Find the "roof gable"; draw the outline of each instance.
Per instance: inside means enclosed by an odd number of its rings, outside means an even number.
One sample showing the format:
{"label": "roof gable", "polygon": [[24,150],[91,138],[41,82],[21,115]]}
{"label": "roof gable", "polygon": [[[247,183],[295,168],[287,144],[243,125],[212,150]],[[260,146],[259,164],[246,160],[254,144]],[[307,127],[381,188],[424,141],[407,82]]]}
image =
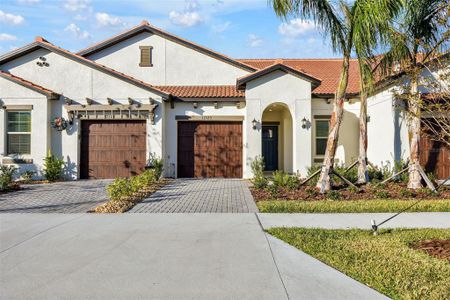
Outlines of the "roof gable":
{"label": "roof gable", "polygon": [[41,94],[45,95],[48,99],[53,100],[58,99],[61,95],[51,90],[24,79],[7,72],[0,70],[0,77],[4,78],[12,82],[13,82],[30,89]]}
{"label": "roof gable", "polygon": [[78,52],[77,54],[84,57],[91,55],[128,39],[143,32],[148,32],[162,37],[173,42],[177,43],[211,57],[232,65],[241,69],[252,72],[256,70],[256,68],[243,62],[241,62],[225,55],[212,50],[172,34],[154,26],[149,24],[147,21],[142,21],[141,24],[115,36],[106,40],[100,42]]}
{"label": "roof gable", "polygon": [[317,87],[321,83],[321,79],[315,77],[307,73],[290,67],[281,63],[282,62],[276,62],[278,63],[269,66],[260,70],[245,76],[238,78],[236,84],[238,89],[242,89],[245,88],[246,83],[255,79],[276,71],[282,71],[288,74],[290,74],[299,78],[307,81],[311,83],[313,87]]}
{"label": "roof gable", "polygon": [[35,41],[23,47],[10,52],[0,57],[0,65],[13,60],[41,48],[47,49],[47,50],[58,54],[82,64],[86,65],[97,70],[129,83],[144,89],[148,90],[157,94],[163,97],[169,97],[169,93],[167,93],[143,81],[136,79],[135,78],[90,60],[59,47],[57,47],[41,37],[37,37]]}

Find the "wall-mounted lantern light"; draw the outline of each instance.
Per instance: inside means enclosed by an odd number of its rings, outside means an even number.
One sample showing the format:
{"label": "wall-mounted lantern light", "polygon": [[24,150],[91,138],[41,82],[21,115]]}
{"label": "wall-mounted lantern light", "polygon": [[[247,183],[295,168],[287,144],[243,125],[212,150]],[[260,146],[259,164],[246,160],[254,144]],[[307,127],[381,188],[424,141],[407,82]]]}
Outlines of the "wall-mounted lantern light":
{"label": "wall-mounted lantern light", "polygon": [[305,116],[301,121],[301,126],[304,130],[307,126],[308,121]]}
{"label": "wall-mounted lantern light", "polygon": [[257,122],[255,118],[254,118],[252,122],[253,129],[256,130],[257,126]]}

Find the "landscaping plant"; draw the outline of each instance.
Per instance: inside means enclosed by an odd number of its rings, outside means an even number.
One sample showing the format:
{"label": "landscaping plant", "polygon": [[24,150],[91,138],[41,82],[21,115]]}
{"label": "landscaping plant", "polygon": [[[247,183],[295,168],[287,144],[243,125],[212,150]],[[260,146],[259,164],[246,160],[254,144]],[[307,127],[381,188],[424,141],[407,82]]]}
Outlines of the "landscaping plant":
{"label": "landscaping plant", "polygon": [[30,183],[31,182],[33,177],[36,173],[35,171],[31,170],[27,170],[23,172],[22,171],[21,176],[22,180],[26,183]]}
{"label": "landscaping plant", "polygon": [[251,163],[251,167],[253,175],[252,182],[254,187],[258,189],[261,189],[266,187],[268,183],[268,181],[264,175],[264,167],[265,169],[264,159],[260,156],[258,156],[254,158],[254,159]]}
{"label": "landscaping plant", "polygon": [[46,179],[53,182],[53,181],[57,181],[62,179],[62,171],[64,163],[63,159],[58,158],[49,151],[47,156],[45,157],[44,162],[44,175]]}
{"label": "landscaping plant", "polygon": [[0,166],[0,192],[6,192],[11,190],[13,186],[13,177],[17,169],[15,166],[1,165]]}

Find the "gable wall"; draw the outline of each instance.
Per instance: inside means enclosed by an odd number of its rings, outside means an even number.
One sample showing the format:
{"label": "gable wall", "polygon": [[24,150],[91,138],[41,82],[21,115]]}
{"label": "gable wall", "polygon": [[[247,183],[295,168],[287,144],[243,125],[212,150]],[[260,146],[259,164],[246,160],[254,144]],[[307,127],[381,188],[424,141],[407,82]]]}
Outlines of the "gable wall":
{"label": "gable wall", "polygon": [[[238,77],[248,74],[249,72],[184,46],[148,32],[144,32],[87,57],[88,58],[144,81],[154,85],[234,85]],[[153,67],[139,67],[140,55],[139,46],[152,46],[152,59]]]}

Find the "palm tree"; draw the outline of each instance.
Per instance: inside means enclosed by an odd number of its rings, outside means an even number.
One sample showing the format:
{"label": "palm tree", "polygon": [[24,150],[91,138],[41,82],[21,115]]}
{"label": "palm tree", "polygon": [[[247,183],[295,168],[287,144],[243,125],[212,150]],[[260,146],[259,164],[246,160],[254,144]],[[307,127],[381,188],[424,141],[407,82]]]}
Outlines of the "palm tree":
{"label": "palm tree", "polygon": [[[342,1],[337,2],[328,0],[270,0],[277,15],[284,18],[294,16],[306,19],[313,19],[316,24],[330,39],[334,51],[339,52],[343,55],[342,68],[333,104],[333,111],[331,115],[329,132],[324,160],[317,186],[322,193],[331,189],[330,174],[333,168],[335,155],[339,136],[339,129],[342,121],[344,104],[348,82],[349,72],[349,63],[352,51],[356,52],[358,56],[365,57],[371,52],[370,47],[376,44],[377,34],[382,27],[378,25],[381,20],[389,19],[396,11],[399,6],[399,0],[355,0],[352,4]],[[365,70],[364,64],[359,66]],[[367,80],[362,86],[366,87]],[[365,140],[367,140],[365,132],[364,134]],[[366,127],[364,124],[364,133]],[[364,165],[366,160],[364,157]]]}
{"label": "palm tree", "polygon": [[449,48],[449,28],[448,17],[450,14],[450,4],[448,0],[407,0],[405,4],[399,19],[394,22],[390,30],[389,48],[381,60],[379,66],[384,75],[391,75],[400,71],[407,75],[409,79],[406,84],[406,93],[402,96],[406,97],[407,111],[409,118],[408,126],[410,141],[410,163],[408,187],[414,189],[422,187],[421,180],[421,176],[417,167],[419,163],[419,149],[421,126],[421,98],[419,90],[420,76],[421,71],[424,66],[430,63]]}

